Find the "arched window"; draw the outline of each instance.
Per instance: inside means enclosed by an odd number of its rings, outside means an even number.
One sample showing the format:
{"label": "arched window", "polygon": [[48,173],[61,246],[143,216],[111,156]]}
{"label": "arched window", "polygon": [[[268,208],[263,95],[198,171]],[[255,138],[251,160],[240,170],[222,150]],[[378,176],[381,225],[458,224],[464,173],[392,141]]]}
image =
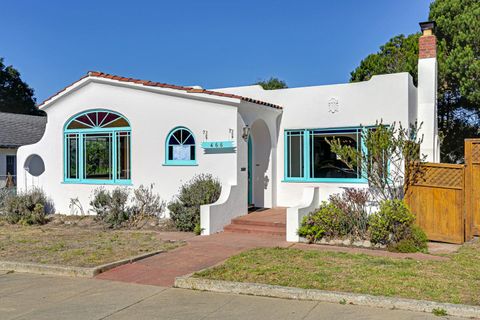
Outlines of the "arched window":
{"label": "arched window", "polygon": [[196,165],[195,137],[192,132],[188,129],[184,127],[177,127],[171,131],[167,137],[166,144],[166,158],[165,165]]}
{"label": "arched window", "polygon": [[75,116],[66,123],[64,131],[64,181],[75,183],[124,184],[130,183],[131,175],[131,151],[130,142],[131,130],[130,125],[127,119],[121,115],[115,112],[107,110],[95,110],[85,112]]}

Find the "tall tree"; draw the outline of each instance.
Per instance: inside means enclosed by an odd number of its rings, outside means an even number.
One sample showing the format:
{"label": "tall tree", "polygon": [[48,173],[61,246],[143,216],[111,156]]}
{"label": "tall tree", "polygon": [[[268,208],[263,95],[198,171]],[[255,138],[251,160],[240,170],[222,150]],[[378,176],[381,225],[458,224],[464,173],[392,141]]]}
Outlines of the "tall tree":
{"label": "tall tree", "polygon": [[[442,161],[449,162],[463,161],[463,138],[480,137],[480,0],[435,0],[430,6],[429,19],[437,22],[436,34],[438,39],[438,46],[437,55],[439,67],[438,108],[440,133],[442,138]],[[400,35],[394,37],[381,47],[379,52],[367,56],[351,74],[351,82],[369,80],[373,75],[396,72],[408,72],[413,76],[415,84],[417,80],[418,38],[420,34],[413,34],[408,36]]]}
{"label": "tall tree", "polygon": [[44,113],[38,110],[34,96],[34,90],[31,88],[21,79],[20,74],[13,66],[5,66],[3,58],[0,58],[0,112],[4,112],[39,115]]}
{"label": "tall tree", "polygon": [[261,86],[265,90],[272,90],[288,88],[288,87],[285,81],[279,79],[274,77],[272,77],[268,80],[265,80],[254,83]]}

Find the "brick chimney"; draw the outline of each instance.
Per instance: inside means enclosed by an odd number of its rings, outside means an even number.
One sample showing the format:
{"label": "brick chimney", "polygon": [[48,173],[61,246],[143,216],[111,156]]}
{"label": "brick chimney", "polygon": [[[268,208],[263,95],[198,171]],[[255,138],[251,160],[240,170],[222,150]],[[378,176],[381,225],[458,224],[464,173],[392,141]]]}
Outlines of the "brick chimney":
{"label": "brick chimney", "polygon": [[426,156],[428,162],[440,162],[440,150],[438,132],[437,107],[437,73],[436,44],[435,27],[436,25],[434,21],[429,21],[420,23],[422,35],[419,39],[418,81],[417,96],[417,120],[421,127],[420,133],[423,137],[423,141],[420,148],[421,154]]}
{"label": "brick chimney", "polygon": [[428,22],[424,22],[420,23],[420,26],[422,31],[422,35],[419,39],[419,59],[432,58],[436,58],[436,36],[434,35],[435,23],[433,20]]}

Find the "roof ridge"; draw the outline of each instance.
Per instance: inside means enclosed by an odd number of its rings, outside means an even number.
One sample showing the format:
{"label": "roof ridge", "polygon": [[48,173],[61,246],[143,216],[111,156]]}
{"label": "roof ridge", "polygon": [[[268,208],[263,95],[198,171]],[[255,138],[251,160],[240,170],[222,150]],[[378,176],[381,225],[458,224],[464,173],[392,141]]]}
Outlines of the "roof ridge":
{"label": "roof ridge", "polygon": [[125,77],[110,74],[98,71],[88,71],[86,75],[46,99],[37,106],[40,107],[53,98],[60,94],[64,91],[69,87],[82,80],[88,77],[92,77],[109,79],[117,81],[132,83],[138,84],[151,87],[159,87],[169,89],[180,90],[184,91],[188,93],[196,93],[205,94],[222,97],[238,99],[244,101],[265,106],[271,107],[275,109],[282,109],[282,107],[271,103],[255,99],[234,94],[226,93],[210,90],[191,87],[181,86],[164,83]]}

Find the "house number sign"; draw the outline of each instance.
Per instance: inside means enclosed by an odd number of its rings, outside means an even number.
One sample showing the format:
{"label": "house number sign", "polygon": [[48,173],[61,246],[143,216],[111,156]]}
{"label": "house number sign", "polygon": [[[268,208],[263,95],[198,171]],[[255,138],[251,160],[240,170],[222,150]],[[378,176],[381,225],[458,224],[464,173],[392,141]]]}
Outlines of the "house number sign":
{"label": "house number sign", "polygon": [[233,148],[233,141],[205,141],[207,142],[202,142],[202,148],[207,149],[228,149]]}

